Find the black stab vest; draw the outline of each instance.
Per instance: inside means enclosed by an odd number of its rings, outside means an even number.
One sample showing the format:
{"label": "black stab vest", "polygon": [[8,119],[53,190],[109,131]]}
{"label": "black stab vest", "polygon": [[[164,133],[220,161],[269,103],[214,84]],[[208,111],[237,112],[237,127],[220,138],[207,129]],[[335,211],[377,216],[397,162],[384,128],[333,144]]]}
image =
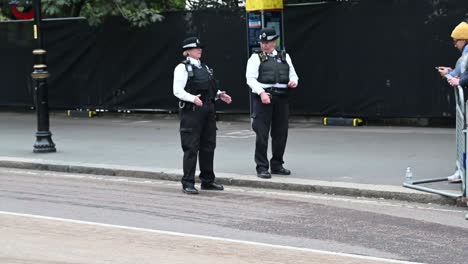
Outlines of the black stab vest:
{"label": "black stab vest", "polygon": [[216,88],[215,81],[211,72],[205,64],[201,63],[201,69],[191,63],[187,60],[182,62],[186,67],[187,72],[189,76],[185,89],[189,93],[196,95],[201,94],[202,99],[208,99],[206,100],[214,99],[216,95]]}
{"label": "black stab vest", "polygon": [[279,53],[274,57],[262,54],[258,54],[261,62],[259,69],[259,74],[257,79],[260,83],[269,84],[274,84],[278,83],[283,84],[288,84],[289,80],[289,66],[285,59],[281,59]]}

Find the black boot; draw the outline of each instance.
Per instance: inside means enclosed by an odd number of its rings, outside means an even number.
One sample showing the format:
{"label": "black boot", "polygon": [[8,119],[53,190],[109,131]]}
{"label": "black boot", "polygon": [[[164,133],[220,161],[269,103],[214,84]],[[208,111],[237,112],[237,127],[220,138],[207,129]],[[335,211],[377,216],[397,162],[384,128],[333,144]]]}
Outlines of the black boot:
{"label": "black boot", "polygon": [[224,190],[224,189],[223,185],[215,183],[216,182],[211,182],[213,183],[202,183],[201,185],[201,189],[204,190],[211,190],[220,191]]}
{"label": "black boot", "polygon": [[193,186],[183,186],[183,192],[187,194],[197,194],[199,193],[197,189]]}

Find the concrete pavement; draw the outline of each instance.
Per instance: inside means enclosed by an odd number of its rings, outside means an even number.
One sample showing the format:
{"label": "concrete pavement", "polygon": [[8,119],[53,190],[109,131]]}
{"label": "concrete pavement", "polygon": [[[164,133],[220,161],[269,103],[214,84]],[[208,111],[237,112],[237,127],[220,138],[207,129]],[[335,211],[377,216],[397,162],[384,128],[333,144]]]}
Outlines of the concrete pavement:
{"label": "concrete pavement", "polygon": [[[215,159],[215,169],[219,180],[226,184],[351,195],[425,202],[450,203],[451,200],[401,187],[406,167],[411,165],[415,178],[433,178],[451,174],[454,168],[455,152],[455,137],[453,128],[377,127],[326,127],[317,122],[292,122],[285,158],[285,166],[293,171],[292,176],[277,176],[270,180],[262,180],[256,177],[253,156],[255,136],[247,119],[243,121],[218,121],[218,140]],[[63,112],[51,113],[51,130],[58,153],[38,154],[31,153],[36,129],[36,115],[32,111],[23,113],[0,112],[0,136],[4,139],[0,151],[0,166],[129,176],[173,180],[178,180],[181,174],[182,152],[179,141],[177,116],[173,115],[147,115],[105,116],[90,119],[66,117]],[[438,188],[455,191],[460,190],[460,185],[441,183]]]}

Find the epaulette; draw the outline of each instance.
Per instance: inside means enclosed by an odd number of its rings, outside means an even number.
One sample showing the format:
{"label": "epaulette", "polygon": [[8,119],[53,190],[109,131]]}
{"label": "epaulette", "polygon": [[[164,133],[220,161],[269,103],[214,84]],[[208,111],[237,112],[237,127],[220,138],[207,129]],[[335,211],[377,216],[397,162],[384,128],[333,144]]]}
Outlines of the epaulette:
{"label": "epaulette", "polygon": [[259,52],[261,53],[258,53],[259,58],[261,62],[264,62],[268,60],[268,55],[267,55],[263,52]]}
{"label": "epaulette", "polygon": [[286,62],[286,52],[283,48],[283,50],[277,50],[277,56],[282,62]]}

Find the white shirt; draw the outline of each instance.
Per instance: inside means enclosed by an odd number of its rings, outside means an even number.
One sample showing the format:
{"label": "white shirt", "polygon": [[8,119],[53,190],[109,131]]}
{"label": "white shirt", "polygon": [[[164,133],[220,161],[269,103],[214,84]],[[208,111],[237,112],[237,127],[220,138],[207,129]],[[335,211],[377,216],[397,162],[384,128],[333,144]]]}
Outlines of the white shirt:
{"label": "white shirt", "polygon": [[[257,53],[254,53],[249,59],[247,65],[246,71],[246,75],[247,83],[254,93],[259,95],[264,92],[264,88],[272,87],[281,88],[287,88],[287,84],[264,84],[257,81],[258,76],[259,72],[258,72],[261,61]],[[286,54],[286,61],[290,67],[289,74],[289,80],[298,83],[298,77],[296,73],[289,54]],[[269,56],[276,56],[278,51],[274,50]]]}
{"label": "white shirt", "polygon": [[[187,83],[188,79],[188,74],[185,67],[185,64],[181,63],[176,66],[176,67],[174,71],[173,88],[173,94],[178,98],[183,101],[185,101],[193,103],[195,100],[196,96],[189,93],[185,91],[185,87]],[[201,68],[201,64],[200,60],[197,60],[190,57],[186,57],[190,62],[190,63],[196,67]],[[216,93],[218,94],[221,92],[219,91]]]}

